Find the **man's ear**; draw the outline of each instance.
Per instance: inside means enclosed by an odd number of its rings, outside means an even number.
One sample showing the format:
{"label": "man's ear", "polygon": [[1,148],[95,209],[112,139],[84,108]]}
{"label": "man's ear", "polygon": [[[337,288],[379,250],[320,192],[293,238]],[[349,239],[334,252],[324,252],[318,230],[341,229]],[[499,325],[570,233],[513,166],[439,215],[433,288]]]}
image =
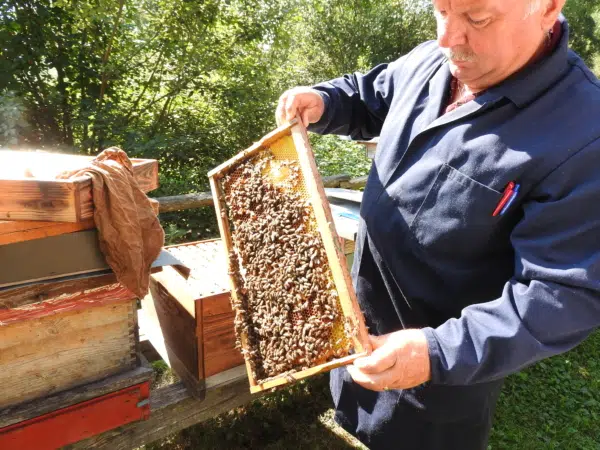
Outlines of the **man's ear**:
{"label": "man's ear", "polygon": [[554,25],[566,2],[566,0],[546,0],[543,12],[542,21],[542,28],[546,31],[551,30]]}

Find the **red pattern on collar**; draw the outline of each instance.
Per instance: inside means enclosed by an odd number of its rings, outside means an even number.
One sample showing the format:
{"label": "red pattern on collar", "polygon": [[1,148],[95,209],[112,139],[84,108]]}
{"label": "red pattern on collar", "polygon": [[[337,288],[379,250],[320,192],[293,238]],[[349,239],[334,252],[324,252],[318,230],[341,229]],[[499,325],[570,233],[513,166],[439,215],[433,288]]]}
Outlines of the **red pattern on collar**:
{"label": "red pattern on collar", "polygon": [[[529,64],[532,64],[550,55],[557,47],[562,34],[562,24],[557,20],[550,32],[550,41],[544,52]],[[484,94],[486,91],[484,90],[479,92],[466,96],[446,106],[444,113],[444,115]],[[458,81],[453,75],[450,84],[450,91],[446,102],[450,102],[454,96],[458,87]]]}

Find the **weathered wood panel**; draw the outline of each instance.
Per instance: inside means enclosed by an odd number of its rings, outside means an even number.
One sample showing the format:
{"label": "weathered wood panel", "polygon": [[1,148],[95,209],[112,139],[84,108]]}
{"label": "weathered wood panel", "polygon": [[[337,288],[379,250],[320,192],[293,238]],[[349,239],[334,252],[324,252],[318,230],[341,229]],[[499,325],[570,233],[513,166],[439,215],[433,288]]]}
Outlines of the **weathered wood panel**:
{"label": "weathered wood panel", "polygon": [[[187,381],[188,375],[192,375],[196,382],[204,378],[201,368],[202,355],[198,353],[198,341],[195,334],[196,326],[196,320],[169,292],[163,285],[152,276],[150,283],[150,293],[142,300],[142,307],[145,318],[149,320],[144,324],[144,334],[153,342],[158,342],[155,346],[159,352],[164,354],[163,358],[172,366],[174,360],[185,368],[187,373],[180,375]],[[194,383],[190,385],[195,388]]]}
{"label": "weathered wood panel", "polygon": [[165,437],[193,425],[215,417],[220,414],[247,403],[257,396],[251,395],[248,391],[248,382],[245,372],[245,368],[242,366],[206,379],[206,396],[204,400],[197,400],[191,397],[182,383],[171,385],[151,392],[151,414],[148,420],[115,429],[67,447],[64,450],[89,449],[129,450]]}
{"label": "weathered wood panel", "polygon": [[[0,171],[0,219],[69,222],[77,222],[92,218],[93,214],[92,187],[91,178],[86,176],[65,180],[54,179],[59,172],[85,167],[94,157],[72,155],[50,154],[41,152],[22,152],[0,151],[0,166],[4,169]],[[139,186],[145,193],[158,188],[158,162],[153,160],[132,159],[134,176]]]}
{"label": "weathered wood panel", "polygon": [[[79,222],[58,222],[36,221],[0,221],[0,245],[4,245],[9,244],[44,238],[96,228],[93,219],[87,219]],[[159,214],[159,203],[153,200],[152,205],[156,214]]]}
{"label": "weathered wood panel", "polygon": [[202,336],[204,359],[204,371],[205,377],[209,377],[232,367],[244,364],[244,360],[240,350],[235,347],[234,319],[235,315],[231,308],[229,293],[222,293],[214,296],[203,298],[197,302],[197,307],[202,310],[202,330],[197,332],[198,336]]}
{"label": "weathered wood panel", "polygon": [[37,417],[65,407],[89,400],[131,386],[150,380],[153,374],[152,368],[148,366],[141,366],[132,370],[116,375],[108,377],[96,382],[86,384],[60,393],[34,400],[29,402],[0,409],[0,428]]}
{"label": "weathered wood panel", "polygon": [[50,305],[36,304],[36,308],[27,307],[16,310],[3,310],[0,317],[0,384],[0,408],[52,394],[75,386],[94,381],[137,367],[137,335],[136,302],[129,296],[119,298],[119,292],[124,289],[117,285],[111,298],[110,289],[99,289],[96,297],[94,292],[86,292],[84,300],[70,301],[78,297],[57,300]]}

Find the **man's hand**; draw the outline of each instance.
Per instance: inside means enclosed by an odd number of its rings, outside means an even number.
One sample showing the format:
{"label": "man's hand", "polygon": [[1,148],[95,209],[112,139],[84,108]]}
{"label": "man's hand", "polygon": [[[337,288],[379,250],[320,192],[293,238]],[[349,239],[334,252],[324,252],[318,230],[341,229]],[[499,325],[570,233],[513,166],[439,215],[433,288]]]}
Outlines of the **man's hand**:
{"label": "man's hand", "polygon": [[324,112],[325,107],[324,102],[320,94],[315,90],[308,87],[297,87],[284,92],[280,97],[276,112],[276,120],[278,125],[291,121],[296,116],[300,117],[305,128],[310,124],[316,122],[320,119]]}
{"label": "man's hand", "polygon": [[348,371],[355,382],[368,389],[376,391],[382,391],[390,389],[408,389],[420,385],[430,379],[430,363],[428,347],[425,335],[421,330],[403,330],[381,336],[369,336],[374,350],[370,355],[355,360],[353,365],[348,367]]}

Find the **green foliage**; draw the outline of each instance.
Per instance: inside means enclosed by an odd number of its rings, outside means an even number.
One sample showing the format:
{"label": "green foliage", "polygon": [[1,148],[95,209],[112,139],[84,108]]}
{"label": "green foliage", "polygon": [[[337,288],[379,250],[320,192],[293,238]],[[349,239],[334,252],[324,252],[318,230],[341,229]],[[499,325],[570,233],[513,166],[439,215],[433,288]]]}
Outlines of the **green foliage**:
{"label": "green foliage", "polygon": [[600,445],[600,429],[598,425],[600,418],[600,364],[597,357],[600,346],[600,335],[597,331],[585,342],[575,350],[542,362],[508,379],[499,400],[495,425],[491,437],[489,450],[518,448],[524,450],[569,449],[597,449]]}
{"label": "green foliage", "polygon": [[361,145],[348,141],[341,140],[336,136],[327,136],[311,135],[310,139],[319,170],[323,176],[329,176],[339,174],[348,174],[352,176],[359,176],[366,175],[370,168],[371,160],[367,158],[365,148]]}
{"label": "green foliage", "polygon": [[[365,71],[379,63],[394,60],[421,42],[436,36],[430,1],[396,0],[240,0],[195,2],[187,0],[5,0],[0,3],[0,145],[46,148],[51,147],[91,154],[112,145],[122,146],[131,156],[154,158],[160,162],[161,188],[152,195],[170,195],[208,190],[206,172],[250,144],[275,126],[274,111],[278,97],[285,89],[297,85],[307,85],[350,72]],[[573,27],[572,46],[600,70],[600,10],[597,0],[568,0],[565,12]],[[353,175],[364,175],[370,166],[362,148],[334,137],[311,137],[320,169],[326,175],[344,172]],[[199,238],[216,233],[213,213],[201,211],[163,216],[169,242]]]}
{"label": "green foliage", "polygon": [[600,2],[597,0],[568,0],[565,6],[564,13],[568,20],[571,28],[570,44],[572,49],[585,59],[589,66],[594,69],[597,75],[600,75],[600,61],[597,59],[600,54]]}
{"label": "green foliage", "polygon": [[10,91],[0,95],[0,146],[5,146],[16,145],[18,142],[20,131],[26,129],[28,124],[24,117],[25,109],[22,102]]}

